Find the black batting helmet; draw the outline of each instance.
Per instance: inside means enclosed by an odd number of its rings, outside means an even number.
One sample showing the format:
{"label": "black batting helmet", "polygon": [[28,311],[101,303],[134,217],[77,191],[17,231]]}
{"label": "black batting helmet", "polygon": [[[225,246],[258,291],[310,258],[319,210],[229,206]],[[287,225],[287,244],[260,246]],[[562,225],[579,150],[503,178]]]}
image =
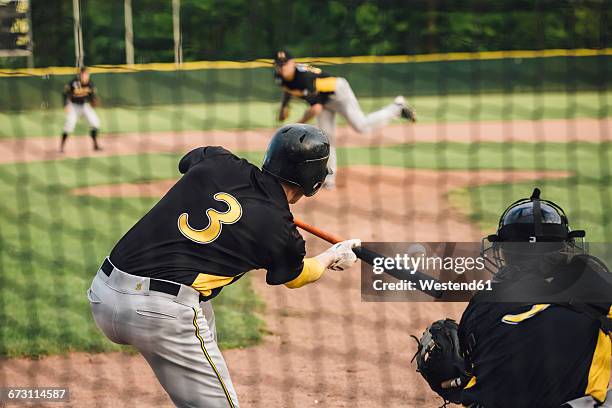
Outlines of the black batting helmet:
{"label": "black batting helmet", "polygon": [[[513,203],[502,213],[498,225],[497,233],[483,238],[481,246],[481,255],[487,263],[491,271],[497,272],[505,266],[518,267],[533,274],[544,275],[550,275],[558,265],[569,261],[573,255],[584,252],[584,241],[585,231],[581,230],[571,231],[567,217],[563,209],[552,201],[540,199],[541,190],[535,187],[531,197],[518,200]],[[582,238],[582,245],[576,244],[576,238]]]}
{"label": "black batting helmet", "polygon": [[330,145],[327,136],[319,129],[313,126],[304,124],[289,124],[279,129],[272,138],[266,152],[262,169],[266,172],[281,180],[301,187],[305,196],[313,196],[322,185],[326,177],[331,171],[327,166],[330,150]]}

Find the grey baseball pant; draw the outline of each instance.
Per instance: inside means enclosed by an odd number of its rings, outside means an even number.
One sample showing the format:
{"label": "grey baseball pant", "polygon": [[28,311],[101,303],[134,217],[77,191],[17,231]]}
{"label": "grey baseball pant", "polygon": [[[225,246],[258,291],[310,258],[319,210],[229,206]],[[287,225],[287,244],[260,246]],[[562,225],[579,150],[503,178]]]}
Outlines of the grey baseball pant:
{"label": "grey baseball pant", "polygon": [[238,400],[226,364],[217,344],[213,309],[210,302],[199,302],[199,292],[182,284],[176,296],[148,289],[151,279],[128,274],[115,267],[109,277],[100,269],[97,273],[87,294],[97,326],[114,343],[132,345],[141,353],[153,370],[159,381],[177,407],[198,407],[215,408],[238,407]]}
{"label": "grey baseball pant", "polygon": [[393,103],[379,110],[366,115],[362,111],[358,101],[347,80],[343,78],[339,77],[336,82],[336,89],[334,94],[324,106],[322,111],[317,118],[319,128],[324,131],[330,140],[331,148],[328,164],[335,173],[337,165],[337,160],[335,146],[335,131],[336,127],[335,118],[336,112],[343,116],[354,130],[359,133],[370,133],[388,124],[392,119],[400,116],[402,107]]}
{"label": "grey baseball pant", "polygon": [[65,115],[65,120],[63,130],[65,133],[69,133],[73,132],[77,122],[80,116],[85,116],[91,128],[95,128],[96,129],[100,128],[100,121],[94,109],[90,103],[76,104],[78,103],[70,103],[66,106],[70,107]]}

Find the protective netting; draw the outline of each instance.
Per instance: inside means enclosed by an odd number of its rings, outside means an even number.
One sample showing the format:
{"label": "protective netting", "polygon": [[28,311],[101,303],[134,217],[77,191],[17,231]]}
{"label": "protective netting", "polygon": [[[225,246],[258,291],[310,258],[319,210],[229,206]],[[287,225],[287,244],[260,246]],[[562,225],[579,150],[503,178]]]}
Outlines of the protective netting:
{"label": "protective netting", "polygon": [[[113,345],[96,328],[85,293],[101,263],[124,233],[151,208],[179,177],[177,162],[188,151],[199,146],[220,145],[258,165],[276,127],[281,89],[274,83],[271,57],[278,46],[290,46],[297,58],[349,82],[365,114],[380,109],[402,94],[419,115],[416,125],[398,117],[376,131],[359,135],[340,117],[335,136],[339,164],[335,186],[293,206],[295,216],[338,236],[366,241],[475,242],[495,230],[500,213],[509,203],[529,195],[535,186],[566,210],[572,227],[585,229],[590,242],[608,242],[612,237],[612,166],[608,35],[609,2],[586,2],[563,8],[559,22],[543,2],[512,2],[496,8],[482,4],[462,7],[434,1],[404,12],[393,2],[330,2],[344,10],[316,25],[339,23],[335,36],[313,35],[319,46],[303,40],[310,32],[300,26],[286,38],[301,13],[311,13],[313,5],[295,5],[287,22],[256,38],[256,30],[282,14],[280,4],[267,14],[252,1],[248,5],[187,1],[183,5],[183,66],[172,64],[172,29],[155,31],[156,18],[134,17],[143,31],[136,30],[136,61],[154,64],[123,65],[123,5],[82,0],[85,59],[101,102],[95,109],[100,121],[98,140],[104,150],[94,152],[87,119],[82,116],[68,137],[64,153],[58,153],[65,117],[61,92],[77,69],[47,67],[74,65],[71,3],[49,7],[45,15],[33,0],[32,36],[48,36],[47,47],[29,70],[22,59],[5,60],[0,71],[0,367],[0,387],[69,387],[72,406],[171,406],[171,402],[142,357],[130,347]],[[345,272],[328,271],[319,282],[297,290],[267,286],[261,270],[227,288],[213,301],[220,343],[242,406],[438,406],[440,401],[409,364],[415,350],[408,334],[420,334],[434,319],[460,318],[464,303],[362,303],[358,265]],[[171,23],[171,2],[132,1],[132,10],[146,15],[145,9]],[[364,27],[378,27],[395,41],[393,46],[373,41]],[[328,244],[304,232],[309,256],[321,252]],[[295,99],[286,123],[298,121],[306,105]],[[503,20],[505,12],[512,16],[493,33],[487,30],[495,16]],[[218,45],[243,40],[243,46],[216,52]],[[428,45],[408,46],[402,38],[428,39]],[[436,14],[437,30],[428,19],[404,14]],[[94,35],[108,39],[88,54]],[[233,37],[219,32],[225,25],[239,27]],[[342,52],[324,45],[323,40],[342,42]],[[429,32],[409,36],[411,24]],[[472,30],[450,23],[461,17]],[[513,44],[504,39],[504,29],[512,33]],[[242,26],[251,13],[253,27]],[[199,24],[210,28],[200,38]]]}

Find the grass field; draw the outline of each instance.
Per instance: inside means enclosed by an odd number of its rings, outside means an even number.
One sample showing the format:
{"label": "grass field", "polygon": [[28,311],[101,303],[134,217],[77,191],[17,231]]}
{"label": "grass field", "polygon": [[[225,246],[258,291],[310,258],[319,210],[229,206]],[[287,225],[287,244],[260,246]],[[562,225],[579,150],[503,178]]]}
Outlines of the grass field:
{"label": "grass field", "polygon": [[[611,109],[607,102],[612,100],[612,91],[604,92],[578,92],[574,94],[556,93],[551,92],[538,94],[530,93],[431,96],[406,99],[416,107],[420,122],[482,120],[543,119],[583,117],[604,118]],[[102,123],[102,131],[108,133],[120,133],[223,129],[249,129],[276,126],[277,102],[246,101],[242,103],[218,103],[213,105],[201,104],[147,107],[142,109],[116,108],[99,108],[98,112]],[[0,123],[6,124],[0,130],[0,138],[43,136],[59,136],[63,123],[63,110],[40,110],[21,112],[0,112]],[[390,98],[365,98],[360,100],[363,110],[367,112],[377,109],[391,102]],[[306,105],[295,100],[292,105],[290,120],[298,120]],[[87,133],[86,125],[80,120],[76,132]]]}
{"label": "grass field", "polygon": [[[0,256],[0,345],[0,355],[17,356],[54,354],[72,350],[93,351],[113,350],[118,348],[102,337],[94,326],[85,292],[99,264],[123,233],[156,202],[151,198],[102,198],[71,195],[69,190],[79,187],[178,178],[177,165],[179,154],[112,156],[0,165]],[[450,200],[484,230],[492,232],[500,211],[511,201],[528,194],[534,183],[542,187],[546,198],[556,201],[565,208],[573,225],[587,230],[590,241],[609,241],[612,237],[611,203],[612,187],[610,176],[612,157],[611,143],[476,143],[438,142],[370,148],[338,149],[339,165],[370,164],[412,168],[471,170],[499,169],[560,170],[571,173],[569,178],[507,185],[488,185],[450,192]],[[456,121],[610,116],[609,92],[597,93],[582,92],[568,97],[563,94],[531,94],[425,97],[414,100],[423,121]],[[100,109],[105,132],[135,132],[273,127],[276,104],[250,102],[243,104],[164,106],[146,110]],[[246,346],[257,342],[266,328],[257,315],[263,304],[256,296],[248,278],[224,290],[214,302],[222,348]],[[57,136],[63,120],[61,111],[0,113],[0,138],[35,136]],[[387,101],[370,99],[361,101],[365,111],[380,106]],[[243,156],[256,163],[260,162],[263,152],[242,152]],[[303,109],[295,103],[292,114],[295,119]]]}

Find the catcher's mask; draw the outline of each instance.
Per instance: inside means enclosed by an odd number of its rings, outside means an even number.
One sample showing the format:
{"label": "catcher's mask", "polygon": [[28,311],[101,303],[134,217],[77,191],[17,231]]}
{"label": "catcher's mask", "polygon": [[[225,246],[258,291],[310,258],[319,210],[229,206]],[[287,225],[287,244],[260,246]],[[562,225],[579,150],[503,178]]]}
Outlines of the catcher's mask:
{"label": "catcher's mask", "polygon": [[552,201],[540,199],[541,190],[535,188],[530,198],[523,198],[512,203],[501,215],[496,234],[485,236],[481,242],[481,256],[485,262],[485,267],[491,272],[499,275],[500,270],[509,273],[519,272],[546,277],[550,277],[559,265],[568,262],[574,255],[586,253],[585,244],[585,230],[570,230],[567,217],[563,209]]}
{"label": "catcher's mask", "polygon": [[327,136],[319,129],[313,126],[304,124],[290,124],[279,129],[272,138],[266,152],[262,169],[282,181],[301,187],[305,196],[309,197],[313,195],[319,190],[328,174],[333,173],[327,166],[330,150],[330,145]]}

